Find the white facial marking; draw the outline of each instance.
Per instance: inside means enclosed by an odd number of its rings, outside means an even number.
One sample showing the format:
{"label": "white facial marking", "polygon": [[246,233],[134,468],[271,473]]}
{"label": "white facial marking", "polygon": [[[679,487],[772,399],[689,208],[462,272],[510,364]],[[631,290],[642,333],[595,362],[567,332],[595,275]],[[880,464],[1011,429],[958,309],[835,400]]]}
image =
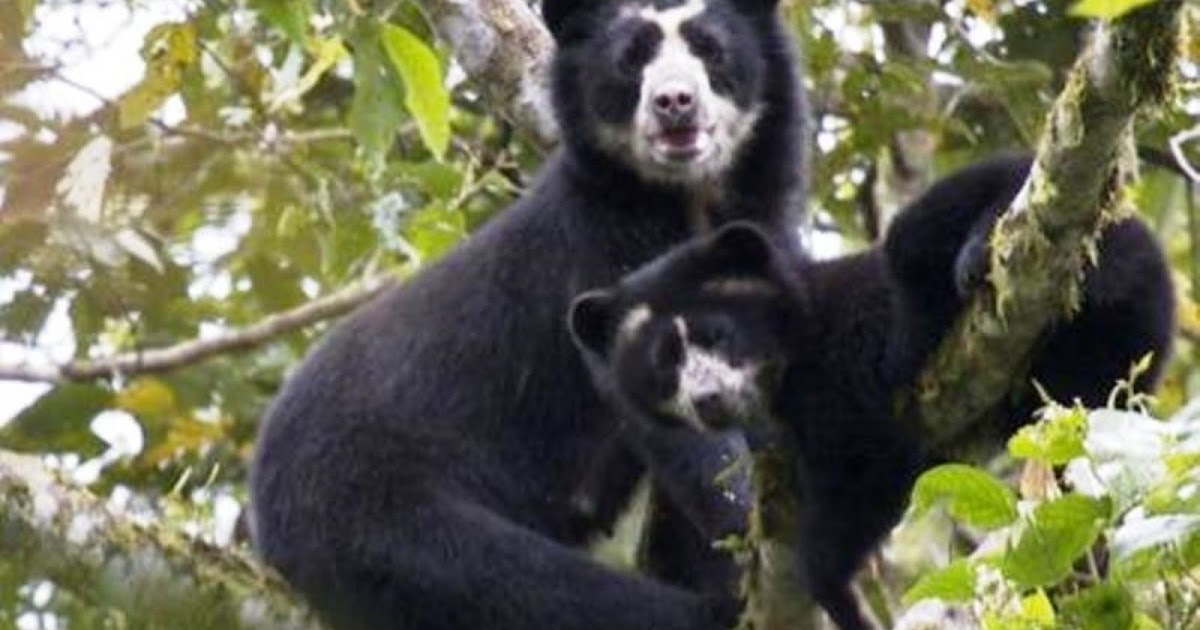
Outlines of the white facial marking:
{"label": "white facial marking", "polygon": [[712,429],[705,421],[697,407],[697,401],[715,396],[730,413],[740,415],[747,413],[758,397],[757,382],[759,365],[748,362],[739,366],[732,365],[728,358],[712,351],[687,342],[687,325],[682,318],[678,317],[673,321],[685,343],[683,362],[679,369],[678,385],[674,396],[665,403],[665,412],[683,419],[699,431],[707,431]]}
{"label": "white facial marking", "polygon": [[649,306],[643,304],[631,309],[621,322],[618,328],[617,337],[617,344],[620,345],[626,341],[634,338],[642,327],[652,318],[653,312]]}
{"label": "white facial marking", "polygon": [[[694,55],[682,33],[682,24],[701,14],[706,8],[705,0],[690,0],[680,5],[661,10],[650,6],[626,5],[619,14],[624,18],[645,20],[658,26],[663,36],[656,55],[642,70],[641,90],[631,129],[606,125],[600,131],[598,140],[611,151],[626,158],[640,174],[650,180],[678,184],[692,184],[716,179],[730,167],[741,144],[746,141],[760,114],[760,109],[742,110],[729,97],[715,93],[703,61]],[[667,129],[655,113],[654,101],[656,97],[670,90],[688,91],[696,109],[694,120],[688,129]]]}

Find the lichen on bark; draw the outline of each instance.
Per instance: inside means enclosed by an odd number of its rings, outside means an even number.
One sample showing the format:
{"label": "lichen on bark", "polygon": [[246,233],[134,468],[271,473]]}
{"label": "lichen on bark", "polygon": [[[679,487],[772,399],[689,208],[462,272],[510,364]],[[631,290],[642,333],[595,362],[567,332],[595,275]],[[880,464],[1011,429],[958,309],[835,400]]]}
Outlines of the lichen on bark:
{"label": "lichen on bark", "polygon": [[172,628],[182,630],[298,630],[321,628],[316,619],[280,579],[264,568],[244,550],[215,547],[193,539],[165,525],[140,525],[111,511],[87,491],[68,487],[42,466],[36,458],[0,451],[0,555],[6,559],[3,580],[17,585],[48,579],[85,618],[71,618],[82,627]]}
{"label": "lichen on bark", "polygon": [[993,231],[991,273],[928,365],[913,391],[901,392],[898,407],[936,447],[948,447],[964,436],[1023,378],[1032,348],[1048,324],[1078,306],[1081,276],[1094,257],[1099,228],[1127,211],[1123,190],[1135,168],[1132,146],[1132,127],[1137,116],[1160,105],[1170,95],[1178,46],[1181,0],[1160,0],[1114,22],[1100,25],[1071,71],[1049,114],[1029,181]]}

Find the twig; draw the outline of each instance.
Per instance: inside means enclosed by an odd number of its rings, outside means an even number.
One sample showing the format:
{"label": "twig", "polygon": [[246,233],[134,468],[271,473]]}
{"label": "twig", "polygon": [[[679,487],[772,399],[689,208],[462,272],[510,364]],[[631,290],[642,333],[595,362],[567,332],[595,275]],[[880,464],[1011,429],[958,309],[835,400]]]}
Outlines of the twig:
{"label": "twig", "polygon": [[61,365],[36,365],[28,363],[0,365],[0,380],[58,383],[162,372],[194,364],[217,355],[254,348],[293,331],[340,315],[369,300],[396,282],[393,275],[383,274],[302,305],[289,311],[268,316],[260,321],[244,328],[228,331],[218,336],[201,340],[193,340],[167,347],[119,354],[101,359],[72,361]]}

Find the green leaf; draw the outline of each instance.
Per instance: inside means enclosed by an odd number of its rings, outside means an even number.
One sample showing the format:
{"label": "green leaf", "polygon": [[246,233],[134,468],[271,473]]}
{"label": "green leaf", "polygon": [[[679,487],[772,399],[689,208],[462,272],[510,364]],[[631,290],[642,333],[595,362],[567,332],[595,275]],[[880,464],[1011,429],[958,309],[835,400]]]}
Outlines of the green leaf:
{"label": "green leaf", "polygon": [[462,212],[435,202],[415,213],[404,232],[410,246],[419,254],[423,262],[428,263],[448,251],[466,235],[466,221]]}
{"label": "green leaf", "polygon": [[281,30],[296,44],[303,46],[306,40],[312,8],[310,0],[252,0],[250,7],[259,12],[269,23]]}
{"label": "green leaf", "polygon": [[1021,532],[1015,547],[1004,556],[1001,563],[1002,572],[1021,587],[1030,588],[1054,585],[1070,573],[1074,563],[1096,540],[1110,513],[1110,502],[1090,498],[1079,494],[1071,494],[1037,507],[1028,526]]}
{"label": "green leaf", "polygon": [[947,602],[959,602],[970,601],[975,596],[976,576],[974,566],[966,558],[956,560],[944,568],[926,574],[903,595],[904,605],[910,606],[921,600],[933,598]]}
{"label": "green leaf", "polygon": [[941,501],[947,501],[949,514],[957,520],[970,525],[990,530],[1010,524],[1018,518],[1016,495],[1012,490],[986,472],[970,466],[958,464],[949,464],[936,467],[921,475],[914,488],[912,503],[914,511],[919,514],[924,513]]}
{"label": "green leaf", "polygon": [[1135,9],[1152,3],[1158,0],[1080,0],[1068,11],[1072,16],[1091,18],[1097,18],[1111,20],[1118,18]]}
{"label": "green leaf", "polygon": [[416,121],[421,136],[428,149],[440,160],[444,155],[450,141],[450,96],[443,82],[441,64],[436,54],[425,42],[404,28],[393,24],[384,24],[382,28],[382,43],[393,66],[405,84],[405,106]]}
{"label": "green leaf", "polygon": [[118,110],[119,125],[123,130],[145,123],[165,101],[182,86],[185,70],[199,62],[199,47],[194,26],[188,23],[164,23],[156,26],[146,35],[141,54],[147,65],[143,79],[120,98]]}
{"label": "green leaf", "polygon": [[403,109],[398,89],[382,52],[377,25],[372,22],[364,22],[355,29],[350,38],[351,47],[354,52],[354,82],[355,90],[349,114],[349,125],[368,162],[380,162],[392,144],[395,133],[402,119]]}
{"label": "green leaf", "polygon": [[1021,599],[1021,614],[1022,618],[1038,626],[1054,628],[1055,620],[1055,613],[1053,605],[1044,590],[1038,589],[1033,593]]}
{"label": "green leaf", "polygon": [[1084,438],[1087,427],[1087,413],[1081,408],[1057,408],[1050,409],[1045,420],[1024,427],[1008,441],[1008,452],[1016,458],[1037,460],[1056,466],[1064,465],[1073,459],[1085,455]]}
{"label": "green leaf", "polygon": [[451,200],[459,191],[463,185],[465,174],[461,167],[446,163],[429,160],[421,162],[408,162],[397,164],[398,171],[405,180],[411,180],[422,188],[428,194],[438,199],[445,200]]}
{"label": "green leaf", "polygon": [[105,445],[90,429],[90,421],[109,406],[112,400],[112,393],[103,387],[73,383],[59,386],[47,392],[0,430],[0,448],[31,453],[57,453],[64,452],[77,453],[84,457],[91,457],[103,452]]}
{"label": "green leaf", "polygon": [[18,338],[33,339],[43,327],[54,306],[54,301],[43,293],[31,289],[18,292],[6,303],[0,304],[0,331],[10,338]]}
{"label": "green leaf", "polygon": [[1062,599],[1060,607],[1065,628],[1086,628],[1090,630],[1130,630],[1134,623],[1134,604],[1132,595],[1122,584],[1106,582]]}

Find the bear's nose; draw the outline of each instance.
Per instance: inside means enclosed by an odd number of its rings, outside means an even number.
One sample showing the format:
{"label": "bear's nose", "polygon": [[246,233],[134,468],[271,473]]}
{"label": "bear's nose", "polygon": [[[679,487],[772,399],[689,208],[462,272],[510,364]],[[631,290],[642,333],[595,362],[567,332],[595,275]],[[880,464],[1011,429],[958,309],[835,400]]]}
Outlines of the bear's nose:
{"label": "bear's nose", "polygon": [[694,400],[694,406],[699,420],[706,428],[719,430],[728,427],[735,419],[730,417],[730,410],[726,408],[725,401],[718,393],[707,393],[699,396]]}
{"label": "bear's nose", "polygon": [[691,126],[694,121],[697,105],[697,97],[695,88],[687,82],[673,81],[660,86],[655,92],[652,100],[653,110],[662,125],[673,128]]}

